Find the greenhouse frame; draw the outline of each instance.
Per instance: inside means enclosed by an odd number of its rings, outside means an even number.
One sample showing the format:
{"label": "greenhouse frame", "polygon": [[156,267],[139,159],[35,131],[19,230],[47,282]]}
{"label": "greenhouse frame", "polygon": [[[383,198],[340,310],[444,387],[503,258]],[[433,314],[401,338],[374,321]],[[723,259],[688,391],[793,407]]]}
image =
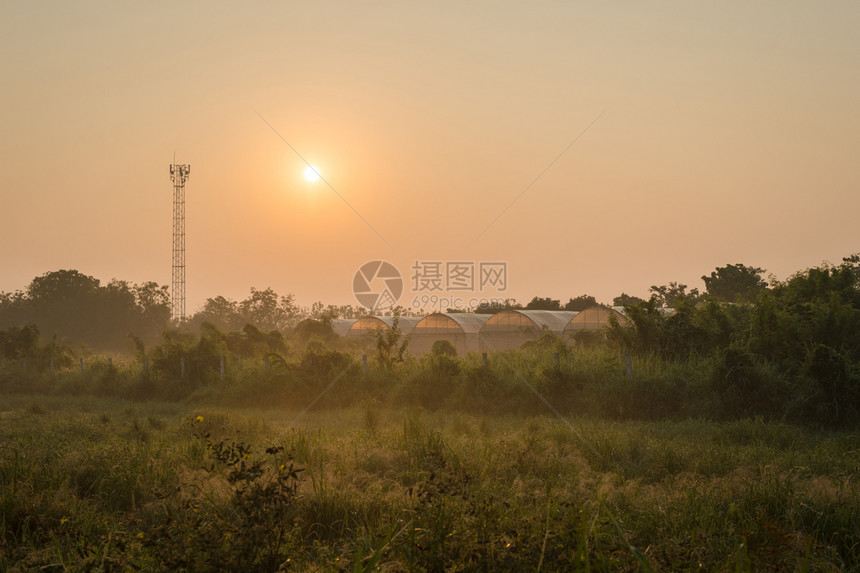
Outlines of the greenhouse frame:
{"label": "greenhouse frame", "polygon": [[484,324],[490,319],[491,315],[470,313],[433,313],[422,318],[411,331],[410,344],[410,351],[414,354],[422,354],[430,351],[434,342],[438,340],[449,340],[460,356],[473,352],[480,352],[482,348],[480,342],[479,333]]}
{"label": "greenhouse frame", "polygon": [[579,313],[575,311],[536,310],[524,310],[504,309],[492,315],[485,323],[479,332],[482,348],[488,350],[508,350],[518,348],[525,342],[539,338],[544,331],[549,331],[561,337],[567,324]]}
{"label": "greenhouse frame", "polygon": [[609,327],[611,323],[609,317],[614,317],[620,325],[627,325],[629,321],[626,317],[624,313],[623,307],[617,307],[593,306],[580,312],[570,320],[563,330],[565,336],[568,337],[581,330],[597,330]]}
{"label": "greenhouse frame", "polygon": [[332,329],[339,337],[345,337],[351,327],[358,319],[332,319],[331,324]]}

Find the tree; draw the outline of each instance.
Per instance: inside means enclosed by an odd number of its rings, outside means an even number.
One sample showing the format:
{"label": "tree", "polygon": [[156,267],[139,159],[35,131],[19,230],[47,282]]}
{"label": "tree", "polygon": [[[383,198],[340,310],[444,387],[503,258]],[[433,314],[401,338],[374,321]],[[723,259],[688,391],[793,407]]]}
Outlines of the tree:
{"label": "tree", "polygon": [[544,298],[538,297],[534,297],[525,307],[526,310],[561,310],[562,307],[559,300],[548,297]]}
{"label": "tree", "polygon": [[483,301],[478,306],[474,308],[473,312],[477,314],[494,314],[502,310],[509,309],[523,309],[522,305],[518,303],[515,299],[506,299],[503,301]]}
{"label": "tree", "polygon": [[273,289],[258,290],[252,287],[250,296],[239,304],[239,308],[245,322],[253,324],[258,327],[267,330],[287,327],[287,312],[281,307],[278,295]]}
{"label": "tree", "polygon": [[104,329],[100,329],[94,318],[100,314],[101,304],[99,295],[100,281],[75,270],[59,270],[34,278],[26,290],[26,298],[24,305],[27,315],[27,321],[38,325],[42,333],[48,336],[55,334],[70,341],[82,342],[93,346],[95,336],[101,338]]}
{"label": "tree", "polygon": [[0,357],[11,360],[16,360],[33,356],[37,353],[38,349],[39,335],[39,331],[37,326],[33,324],[30,324],[19,327],[12,327],[4,331],[0,330]]}
{"label": "tree", "polygon": [[408,346],[410,341],[411,335],[402,336],[402,332],[399,326],[399,318],[394,318],[392,326],[388,329],[382,330],[378,330],[376,334],[377,356],[378,363],[384,368],[391,368],[394,363],[404,362],[408,354]]}
{"label": "tree", "polygon": [[344,305],[328,305],[324,314],[328,314],[333,319],[339,318],[344,319],[357,319],[369,314],[368,308],[362,306]]}
{"label": "tree", "polygon": [[167,285],[159,285],[155,282],[149,281],[139,285],[133,285],[132,288],[138,313],[139,331],[139,336],[145,340],[153,342],[158,338],[170,322],[171,314],[169,290]]}
{"label": "tree", "polygon": [[657,306],[665,308],[674,308],[678,306],[682,300],[694,301],[700,297],[698,289],[692,289],[689,293],[686,291],[687,285],[674,282],[670,282],[669,285],[655,286],[651,286],[649,290],[652,294],[652,300],[656,300]]}
{"label": "tree", "polygon": [[852,267],[848,263],[835,267],[827,265],[797,273],[784,282],[775,284],[761,295],[752,312],[750,328],[750,348],[755,352],[784,365],[799,366],[802,358],[810,348],[821,345],[831,348],[851,362],[860,362],[860,293]]}
{"label": "tree", "polygon": [[5,328],[13,326],[26,324],[28,320],[31,316],[26,307],[27,300],[25,292],[20,290],[13,293],[0,292],[0,328]]}
{"label": "tree", "polygon": [[718,267],[708,276],[702,276],[708,294],[718,300],[728,302],[752,302],[756,300],[760,293],[767,289],[767,282],[760,276],[765,272],[763,268],[749,267],[739,263],[737,264],[729,264],[724,267]]}
{"label": "tree", "polygon": [[27,295],[30,300],[37,301],[66,302],[77,300],[83,295],[93,294],[100,286],[99,280],[81,273],[76,270],[58,270],[60,271],[49,272],[39,277],[35,277],[27,289]]}
{"label": "tree", "polygon": [[222,296],[217,296],[213,298],[207,298],[201,310],[191,317],[189,324],[193,327],[199,327],[205,322],[211,323],[220,330],[227,332],[239,331],[245,322],[239,308],[238,303]]}
{"label": "tree", "polygon": [[457,358],[457,351],[454,345],[448,339],[441,339],[434,341],[430,352],[433,357],[444,356],[453,358]]}
{"label": "tree", "polygon": [[139,286],[115,278],[103,287],[99,280],[75,270],[60,270],[46,273],[34,279],[25,291],[0,297],[0,325],[13,326],[31,323],[38,325],[39,331],[50,337],[54,335],[69,343],[86,345],[96,350],[121,351],[128,349],[128,335],[134,335],[139,341],[154,342],[169,323],[170,312],[166,287],[150,281]]}
{"label": "tree", "polygon": [[634,306],[645,302],[645,300],[641,298],[623,293],[613,299],[613,306]]}
{"label": "tree", "polygon": [[854,275],[855,279],[855,282],[860,281],[860,254],[856,253],[843,258],[843,264],[842,266],[850,269]]}
{"label": "tree", "polygon": [[584,294],[578,297],[570,299],[568,303],[564,305],[564,310],[569,311],[582,311],[598,305],[596,299],[592,296]]}
{"label": "tree", "polygon": [[302,343],[307,343],[310,339],[315,338],[321,340],[330,345],[337,343],[340,337],[334,332],[332,325],[332,320],[330,316],[324,316],[319,320],[311,318],[305,319],[299,322],[295,327],[293,333],[296,338]]}

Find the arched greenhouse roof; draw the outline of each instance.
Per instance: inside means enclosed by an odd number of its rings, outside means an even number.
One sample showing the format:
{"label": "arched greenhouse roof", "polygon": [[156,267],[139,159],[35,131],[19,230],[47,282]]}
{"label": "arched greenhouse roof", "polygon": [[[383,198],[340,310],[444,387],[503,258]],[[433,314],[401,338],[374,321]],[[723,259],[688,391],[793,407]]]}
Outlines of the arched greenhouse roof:
{"label": "arched greenhouse roof", "polygon": [[540,331],[545,328],[552,332],[559,334],[563,332],[566,326],[578,313],[574,311],[532,310],[505,309],[494,314],[489,318],[481,329],[481,333],[498,332],[512,332],[534,330]]}
{"label": "arched greenhouse roof", "polygon": [[331,322],[332,330],[338,335],[342,337],[346,336],[348,331],[351,327],[358,319],[333,319]]}
{"label": "arched greenhouse roof", "polygon": [[580,312],[570,320],[564,328],[564,332],[571,332],[581,330],[596,330],[610,326],[610,317],[614,316],[619,323],[623,325],[629,322],[623,313],[623,307],[614,307],[610,308],[602,306],[593,306]]}
{"label": "arched greenhouse roof", "polygon": [[416,335],[423,334],[439,334],[454,333],[475,334],[479,332],[484,323],[488,321],[491,315],[468,313],[433,313],[422,318],[415,326],[412,332]]}

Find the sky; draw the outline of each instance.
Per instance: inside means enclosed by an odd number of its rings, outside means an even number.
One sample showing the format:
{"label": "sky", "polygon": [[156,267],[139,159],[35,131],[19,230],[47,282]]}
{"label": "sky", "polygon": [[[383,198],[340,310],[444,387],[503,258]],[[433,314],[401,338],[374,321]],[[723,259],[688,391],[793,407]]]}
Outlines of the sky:
{"label": "sky", "polygon": [[[260,2],[245,6],[230,2],[0,2],[0,292],[23,290],[36,275],[72,268],[102,280],[171,283],[173,191],[168,169],[172,162],[192,165],[186,189],[186,295],[189,314],[213,296],[244,300],[252,287],[294,295],[298,303],[355,304],[353,276],[368,261],[387,260],[403,275],[402,305],[408,307],[424,296],[465,304],[478,299],[593,296],[606,304],[622,292],[647,298],[649,286],[677,281],[703,290],[701,276],[732,262],[761,267],[777,279],[860,251],[860,2],[851,1],[587,2],[537,0],[529,2]],[[506,282],[480,285],[480,264],[504,263]],[[473,263],[475,288],[467,292],[446,272]],[[426,281],[435,263],[444,272],[440,291]],[[318,168],[323,180],[305,180],[306,161]]]}

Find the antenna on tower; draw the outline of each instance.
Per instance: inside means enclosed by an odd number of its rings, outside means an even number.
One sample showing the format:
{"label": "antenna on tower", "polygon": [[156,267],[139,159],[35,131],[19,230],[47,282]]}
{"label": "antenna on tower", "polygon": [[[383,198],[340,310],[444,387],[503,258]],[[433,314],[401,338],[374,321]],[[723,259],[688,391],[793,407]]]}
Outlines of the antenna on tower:
{"label": "antenna on tower", "polygon": [[173,203],[173,245],[172,268],[171,301],[172,318],[179,322],[184,322],[185,316],[185,184],[190,174],[190,165],[184,164],[176,164],[174,152],[174,162],[170,166],[170,175],[174,186]]}

